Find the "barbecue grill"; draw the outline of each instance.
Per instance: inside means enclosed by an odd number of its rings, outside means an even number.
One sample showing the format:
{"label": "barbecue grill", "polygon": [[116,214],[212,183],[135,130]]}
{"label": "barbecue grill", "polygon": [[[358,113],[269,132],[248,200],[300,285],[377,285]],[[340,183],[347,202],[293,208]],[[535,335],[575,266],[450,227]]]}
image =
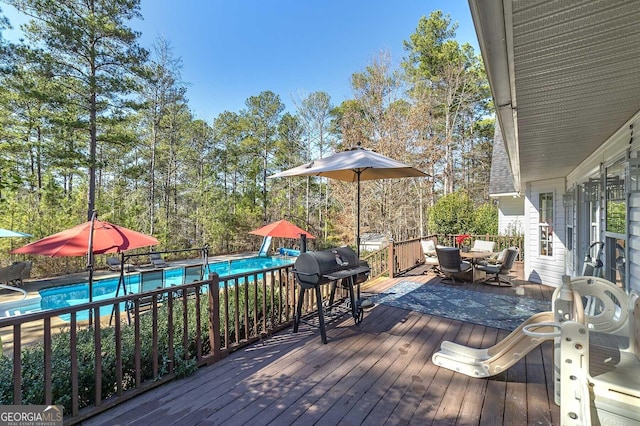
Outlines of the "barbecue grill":
{"label": "barbecue grill", "polygon": [[332,308],[337,287],[339,281],[342,287],[348,289],[349,295],[349,306],[354,320],[357,325],[363,320],[363,310],[355,296],[354,287],[365,281],[369,277],[370,269],[366,261],[360,260],[352,249],[345,247],[340,247],[321,251],[300,253],[295,263],[293,271],[300,287],[293,332],[297,332],[301,318],[301,314],[305,291],[314,289],[316,295],[318,319],[321,336],[323,343],[327,343],[320,285],[332,284],[328,308]]}

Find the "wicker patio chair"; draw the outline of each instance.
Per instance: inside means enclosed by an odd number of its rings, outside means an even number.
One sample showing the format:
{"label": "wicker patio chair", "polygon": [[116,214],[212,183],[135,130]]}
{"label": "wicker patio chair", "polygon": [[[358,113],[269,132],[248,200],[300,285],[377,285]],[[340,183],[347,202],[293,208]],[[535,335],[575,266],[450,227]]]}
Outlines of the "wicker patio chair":
{"label": "wicker patio chair", "polygon": [[460,250],[459,248],[449,247],[436,247],[436,251],[439,265],[439,269],[452,283],[456,283],[455,275],[470,271],[472,268],[472,263],[461,260]]}

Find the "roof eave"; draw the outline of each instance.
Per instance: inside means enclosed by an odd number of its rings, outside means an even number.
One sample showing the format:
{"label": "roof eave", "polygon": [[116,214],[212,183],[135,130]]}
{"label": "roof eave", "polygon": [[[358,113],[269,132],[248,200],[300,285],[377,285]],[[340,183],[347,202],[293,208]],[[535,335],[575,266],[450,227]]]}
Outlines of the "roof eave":
{"label": "roof eave", "polygon": [[517,107],[515,93],[515,81],[512,54],[511,3],[498,1],[469,0],[470,9],[492,94],[496,108],[498,121],[502,129],[506,149],[513,176],[515,190],[519,193],[521,186],[517,126]]}

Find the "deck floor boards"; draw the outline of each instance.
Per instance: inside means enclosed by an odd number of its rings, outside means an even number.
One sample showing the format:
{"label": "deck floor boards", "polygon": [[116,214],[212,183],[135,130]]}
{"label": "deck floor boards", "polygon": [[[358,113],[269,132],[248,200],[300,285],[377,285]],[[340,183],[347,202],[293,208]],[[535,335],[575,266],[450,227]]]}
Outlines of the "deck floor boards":
{"label": "deck floor boards", "polygon": [[[431,357],[444,339],[475,347],[490,347],[509,333],[499,329],[382,305],[366,310],[363,322],[357,326],[349,314],[327,325],[328,344],[322,344],[317,329],[303,323],[296,334],[288,328],[248,347],[236,351],[213,365],[199,369],[194,375],[161,386],[84,421],[83,425],[143,425],[147,424],[180,425],[384,425],[465,425],[558,424],[559,408],[553,403],[553,379],[552,342],[547,342],[532,351],[507,371],[486,379],[473,378],[433,365]],[[385,291],[399,281],[413,281],[431,285],[445,285],[431,274],[424,275],[419,269],[406,277],[378,281],[374,287],[363,289],[365,294]],[[518,281],[528,297],[549,300],[554,289],[536,284]],[[513,288],[468,284],[458,288],[497,294],[516,294]]]}

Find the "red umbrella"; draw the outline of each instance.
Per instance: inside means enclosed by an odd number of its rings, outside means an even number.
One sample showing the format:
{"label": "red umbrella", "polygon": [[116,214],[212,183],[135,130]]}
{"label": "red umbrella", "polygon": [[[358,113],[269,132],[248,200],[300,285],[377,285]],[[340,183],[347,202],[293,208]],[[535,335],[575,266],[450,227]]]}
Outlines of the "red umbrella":
{"label": "red umbrella", "polygon": [[147,246],[155,245],[159,243],[155,237],[148,235],[106,222],[98,220],[95,211],[91,220],[64,231],[49,236],[14,250],[10,253],[19,254],[34,254],[52,257],[73,256],[87,256],[87,268],[89,272],[89,302],[92,302],[93,258],[94,254],[114,253]]}
{"label": "red umbrella", "polygon": [[302,234],[311,239],[316,238],[306,231],[300,228],[294,224],[286,220],[280,220],[249,232],[251,234],[263,236],[268,236],[280,238],[290,238],[294,239],[299,238]]}
{"label": "red umbrella", "polygon": [[[158,240],[154,237],[100,220],[96,219],[92,221],[88,221],[67,230],[57,233],[11,251],[15,254],[34,254],[52,257],[73,256],[79,256],[88,255],[90,243],[92,247],[92,254],[114,253],[147,246],[158,245]],[[93,239],[92,243],[90,236],[93,224]]]}

